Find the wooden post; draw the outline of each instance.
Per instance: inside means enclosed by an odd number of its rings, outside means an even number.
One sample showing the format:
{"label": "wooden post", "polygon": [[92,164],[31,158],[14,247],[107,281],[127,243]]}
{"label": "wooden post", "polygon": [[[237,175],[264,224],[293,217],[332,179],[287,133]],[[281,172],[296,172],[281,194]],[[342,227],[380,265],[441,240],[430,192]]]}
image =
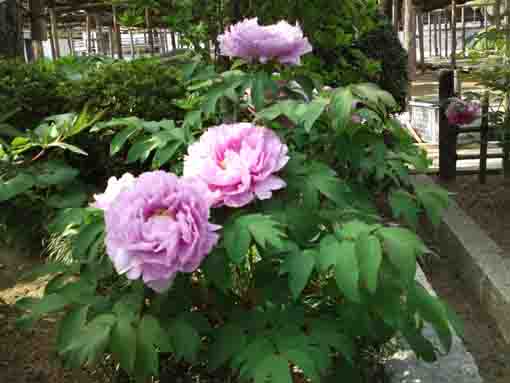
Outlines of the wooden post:
{"label": "wooden post", "polygon": [[440,11],[438,12],[439,24],[439,56],[440,58],[443,57],[443,48],[442,29],[442,20],[443,16],[442,11]]}
{"label": "wooden post", "polygon": [[479,174],[479,180],[480,184],[485,184],[486,180],[487,166],[488,137],[489,125],[489,94],[487,91],[482,98],[481,112],[482,114],[480,136],[480,151]]}
{"label": "wooden post", "polygon": [[432,37],[431,12],[428,12],[427,14],[428,30],[428,34],[429,52],[429,57],[431,57],[433,56],[432,49]]}
{"label": "wooden post", "polygon": [[[121,33],[120,26],[118,23],[117,11],[117,7],[114,5],[112,5],[112,19],[114,35],[115,39],[115,45],[118,59],[122,59],[123,57],[122,46],[122,38]],[[113,49],[112,52],[112,56],[114,56],[113,53]]]}
{"label": "wooden post", "polygon": [[152,27],[151,12],[149,8],[145,8],[145,20],[146,24],[148,41],[151,56],[152,55],[154,55],[155,51],[154,43],[154,39]]}
{"label": "wooden post", "polygon": [[174,31],[171,31],[170,33],[171,37],[171,41],[172,47],[173,50],[177,49],[176,39],[176,35]]}
{"label": "wooden post", "polygon": [[439,102],[440,106],[439,125],[439,177],[444,180],[451,180],[455,178],[456,174],[456,162],[457,156],[456,151],[457,135],[455,126],[450,126],[445,112],[448,105],[448,100],[454,96],[454,72],[451,70],[441,70],[439,74]]}
{"label": "wooden post", "polygon": [[417,23],[419,38],[418,42],[419,47],[420,59],[420,66],[422,71],[424,71],[425,67],[425,59],[424,38],[423,16],[422,8],[418,8],[416,9],[417,19]]}
{"label": "wooden post", "polygon": [[54,59],[58,59],[60,56],[59,38],[58,33],[57,18],[55,10],[55,5],[56,4],[52,3],[49,9],[49,10],[51,29],[52,40],[54,41],[54,44],[52,48],[52,53],[54,53],[53,58]]}
{"label": "wooden post", "polygon": [[89,13],[87,11],[86,14],[86,38],[87,54],[90,56],[92,52],[91,33],[91,18]]}
{"label": "wooden post", "polygon": [[462,37],[461,42],[462,44],[462,53],[465,58],[466,54],[466,29],[465,10],[465,5],[462,5],[461,12],[461,13],[462,33],[461,31]]}
{"label": "wooden post", "polygon": [[445,58],[449,58],[450,55],[449,50],[449,23],[450,19],[447,11],[446,9],[444,10],[445,14]]}
{"label": "wooden post", "polygon": [[416,20],[414,4],[412,0],[405,0],[405,47],[408,53],[408,64],[409,78],[411,81],[415,79],[416,73]]}
{"label": "wooden post", "polygon": [[75,55],[73,42],[72,27],[68,28],[67,29],[67,36],[69,51],[71,56],[73,56]]}
{"label": "wooden post", "polygon": [[438,18],[436,14],[433,14],[434,32],[434,54],[436,57],[439,56],[438,45]]}
{"label": "wooden post", "polygon": [[109,44],[110,54],[112,58],[115,58],[115,44],[114,39],[115,35],[114,32],[113,27],[109,27],[108,30],[107,37],[108,35]]}
{"label": "wooden post", "polygon": [[42,42],[47,39],[46,24],[43,13],[43,5],[41,0],[30,0],[29,4],[31,16],[31,31],[32,43],[34,55],[34,60],[40,59],[44,57],[43,48]]}
{"label": "wooden post", "polygon": [[399,22],[400,14],[399,9],[400,0],[393,0],[392,5],[392,18],[393,26],[396,32],[398,33],[399,31]]}
{"label": "wooden post", "polygon": [[451,50],[451,65],[452,69],[456,69],[456,54],[457,42],[456,15],[456,0],[452,0],[451,7],[452,7],[451,16],[451,35],[452,39]]}

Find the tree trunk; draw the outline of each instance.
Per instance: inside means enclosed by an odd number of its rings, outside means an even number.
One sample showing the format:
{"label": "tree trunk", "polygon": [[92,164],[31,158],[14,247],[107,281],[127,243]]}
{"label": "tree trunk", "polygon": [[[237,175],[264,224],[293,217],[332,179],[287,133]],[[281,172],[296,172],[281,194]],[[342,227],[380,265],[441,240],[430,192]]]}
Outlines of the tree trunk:
{"label": "tree trunk", "polygon": [[379,5],[380,12],[381,12],[389,18],[393,17],[392,16],[392,7],[393,1],[399,1],[397,0],[380,0]]}
{"label": "tree trunk", "polygon": [[42,0],[30,0],[29,4],[30,10],[31,33],[32,43],[32,47],[34,54],[34,60],[40,59],[44,57],[43,51],[43,47],[42,42],[47,39],[46,24],[43,14],[43,4]]}
{"label": "tree trunk", "polygon": [[22,56],[24,55],[23,48],[22,23],[21,10],[18,8],[16,0],[6,0],[0,4],[0,56],[13,57]]}
{"label": "tree trunk", "polygon": [[135,57],[135,46],[133,34],[133,31],[130,27],[129,32],[130,39],[131,51],[131,56],[133,60]]}
{"label": "tree trunk", "polygon": [[405,0],[405,47],[408,53],[408,66],[409,80],[411,81],[415,79],[416,73],[416,15],[414,5],[412,0]]}

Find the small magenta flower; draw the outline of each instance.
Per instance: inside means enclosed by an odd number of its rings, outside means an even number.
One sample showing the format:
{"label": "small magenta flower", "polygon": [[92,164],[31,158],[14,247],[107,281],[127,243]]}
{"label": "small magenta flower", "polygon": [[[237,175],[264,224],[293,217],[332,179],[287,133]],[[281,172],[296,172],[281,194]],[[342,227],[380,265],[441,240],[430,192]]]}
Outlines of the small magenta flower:
{"label": "small magenta flower", "polygon": [[231,26],[222,34],[218,38],[220,46],[220,51],[222,55],[232,57],[239,57],[250,61],[257,60],[263,64],[270,60],[275,60],[283,64],[300,64],[300,57],[312,51],[312,47],[307,38],[304,37],[301,29],[297,23],[294,27],[285,21],[281,21],[276,24],[265,26],[259,25],[257,17],[250,19],[246,19],[236,24]]}
{"label": "small magenta flower", "polygon": [[94,194],[94,200],[95,200],[92,204],[93,207],[104,210],[107,210],[116,198],[120,192],[129,188],[134,184],[136,179],[133,175],[129,173],[124,173],[120,179],[115,178],[117,177],[112,177],[108,180],[107,187],[104,193],[100,194]]}
{"label": "small magenta flower", "polygon": [[476,119],[480,117],[480,106],[478,103],[465,101],[455,98],[450,100],[446,113],[447,118],[450,125],[467,125],[473,123]]}
{"label": "small magenta flower", "polygon": [[285,182],[274,174],[283,168],[289,160],[287,147],[274,132],[266,128],[247,123],[237,123],[239,124],[222,125],[210,128],[200,137],[199,141],[190,146],[184,161],[184,176],[189,177],[197,177],[207,184],[211,193],[212,202],[214,206],[226,205],[232,207],[241,207],[246,205],[256,198],[263,200],[271,198],[272,191],[281,189],[286,186]]}
{"label": "small magenta flower", "polygon": [[132,187],[121,192],[105,212],[106,236],[106,245],[107,253],[118,273],[126,275],[128,279],[135,280],[141,277],[146,285],[156,291],[161,292],[169,288],[177,273],[182,272],[189,273],[196,270],[218,241],[218,236],[215,232],[220,227],[209,223],[210,205],[204,197],[208,192],[207,186],[198,180],[179,178],[173,174],[160,171],[146,172],[138,177]]}

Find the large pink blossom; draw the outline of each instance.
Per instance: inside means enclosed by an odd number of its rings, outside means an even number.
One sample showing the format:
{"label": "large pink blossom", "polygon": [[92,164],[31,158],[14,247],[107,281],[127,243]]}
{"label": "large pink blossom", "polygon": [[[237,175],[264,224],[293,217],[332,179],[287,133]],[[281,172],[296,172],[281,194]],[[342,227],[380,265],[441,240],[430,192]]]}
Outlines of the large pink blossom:
{"label": "large pink blossom", "polygon": [[135,181],[135,177],[130,173],[126,173],[119,179],[115,178],[117,177],[112,177],[108,180],[107,187],[104,193],[100,194],[94,194],[94,201],[91,206],[104,210],[107,210],[114,201],[120,192],[129,188],[133,185]]}
{"label": "large pink blossom", "polygon": [[248,123],[222,125],[210,128],[200,137],[199,141],[190,146],[184,162],[184,176],[189,177],[198,177],[208,185],[215,206],[225,205],[232,207],[240,207],[246,205],[256,198],[261,199],[269,199],[272,195],[272,191],[280,189],[286,186],[285,182],[274,174],[285,166],[289,159],[287,146],[281,142],[280,138],[271,130]]}
{"label": "large pink blossom", "polygon": [[219,227],[209,223],[209,204],[204,197],[207,193],[207,188],[201,181],[190,179],[181,179],[172,174],[161,171],[154,171],[140,175],[132,187],[121,192],[105,212],[106,236],[107,252],[118,274],[124,274],[130,279],[134,280],[141,277],[148,286],[159,292],[168,288],[178,272],[194,272],[217,242],[218,236],[215,232]]}
{"label": "large pink blossom", "polygon": [[276,24],[265,26],[259,25],[257,17],[250,19],[246,19],[236,24],[231,26],[221,35],[218,38],[221,54],[225,56],[243,58],[250,61],[257,60],[262,63],[266,62],[273,59],[283,64],[299,64],[301,56],[312,51],[312,47],[307,38],[305,38],[299,25],[293,26],[285,21],[281,21]]}
{"label": "large pink blossom", "polygon": [[448,119],[449,125],[467,125],[473,123],[476,119],[480,117],[480,105],[477,103],[465,101],[456,98],[451,100],[446,111],[446,115]]}

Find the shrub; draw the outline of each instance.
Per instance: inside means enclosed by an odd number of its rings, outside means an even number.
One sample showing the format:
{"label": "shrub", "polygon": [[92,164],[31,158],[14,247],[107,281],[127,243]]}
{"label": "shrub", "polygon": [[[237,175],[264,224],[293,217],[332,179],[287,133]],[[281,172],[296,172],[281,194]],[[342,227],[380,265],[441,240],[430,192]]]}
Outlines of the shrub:
{"label": "shrub", "polygon": [[0,115],[10,112],[14,110],[19,110],[8,119],[19,129],[27,129],[32,128],[44,118],[48,116],[63,113],[66,97],[64,94],[60,94],[57,90],[59,84],[66,81],[65,76],[43,64],[28,64],[13,60],[0,60]]}
{"label": "shrub", "polygon": [[[384,16],[380,16],[381,18],[376,28],[364,34],[355,42],[355,46],[367,57],[380,63],[380,70],[375,73],[371,76],[367,76],[367,80],[375,83],[385,90],[391,93],[402,109],[405,109],[408,90],[407,54],[391,24],[386,20]],[[377,49],[374,47],[385,47],[382,49]]]}
{"label": "shrub", "polygon": [[133,116],[148,120],[159,120],[167,118],[172,119],[182,117],[182,112],[173,102],[182,97],[185,91],[180,80],[180,73],[174,66],[150,59],[142,59],[129,62],[119,61],[109,64],[99,65],[84,73],[82,78],[70,84],[64,84],[60,89],[60,94],[65,95],[67,101],[66,105],[68,110],[79,111],[87,104],[90,111],[106,111],[108,116],[122,117]]}

